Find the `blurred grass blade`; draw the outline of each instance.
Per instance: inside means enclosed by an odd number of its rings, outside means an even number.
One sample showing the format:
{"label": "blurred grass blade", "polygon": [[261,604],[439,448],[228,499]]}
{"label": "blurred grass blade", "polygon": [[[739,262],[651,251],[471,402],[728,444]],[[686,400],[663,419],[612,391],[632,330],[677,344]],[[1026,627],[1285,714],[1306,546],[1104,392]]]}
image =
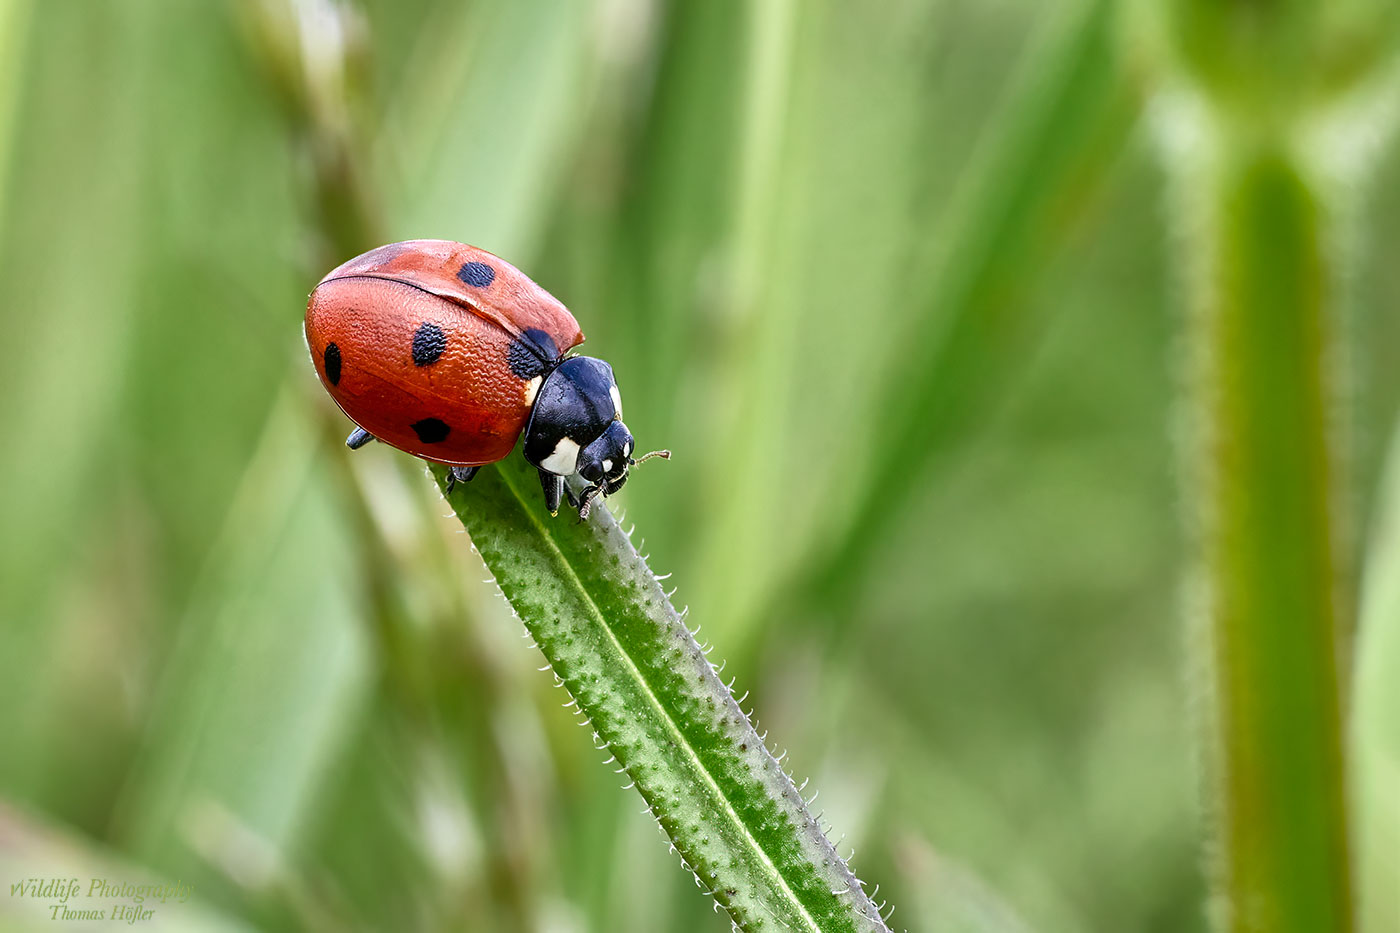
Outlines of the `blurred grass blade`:
{"label": "blurred grass blade", "polygon": [[[0,872],[9,884],[28,878],[78,878],[83,894],[66,904],[72,910],[107,909],[112,902],[85,896],[92,879],[103,879],[115,885],[128,884],[185,887],[192,889],[184,902],[174,899],[161,903],[158,898],[148,899],[141,908],[153,910],[153,914],[142,921],[139,929],[153,933],[239,933],[255,929],[240,919],[211,908],[202,891],[187,878],[159,877],[149,869],[135,865],[90,839],[57,828],[0,799]],[[0,928],[7,930],[80,929],[113,926],[110,919],[103,924],[72,920],[58,925],[51,914],[55,901],[11,894],[11,896],[0,900]],[[134,923],[121,921],[120,926],[130,928]]]}
{"label": "blurred grass blade", "polygon": [[[772,930],[774,922],[793,931],[885,931],[875,906],[808,811],[800,793],[732,697],[648,567],[605,507],[582,524],[565,517],[551,520],[541,504],[536,471],[512,457],[456,489],[449,499],[504,593],[594,731],[596,744],[610,751],[642,796],[699,884],[743,931]],[[434,468],[436,480],[445,486],[445,469]]]}
{"label": "blurred grass blade", "polygon": [[1034,274],[1093,197],[1128,138],[1136,113],[1129,87],[1118,70],[1112,1],[1086,0],[1069,8],[1025,68],[1004,113],[993,124],[961,201],[955,204],[938,234],[939,261],[917,257],[917,268],[931,268],[932,279],[911,286],[921,310],[905,333],[888,342],[896,362],[881,369],[887,374],[868,410],[900,412],[894,423],[919,427],[883,434],[845,521],[835,534],[817,539],[838,542],[820,559],[810,562],[803,580],[830,588],[865,578],[850,567],[878,552],[872,545],[906,508],[912,493],[927,475],[927,466],[966,425],[976,420],[1003,381],[998,375],[1024,363],[1024,350],[1040,324],[1032,312],[1049,307],[1028,298]]}
{"label": "blurred grass blade", "polygon": [[[19,5],[2,8],[0,74],[0,109],[11,106],[16,129],[8,138],[0,125],[3,213],[0,217],[0,248],[8,259],[0,285],[0,318],[6,322],[5,344],[26,349],[0,368],[0,435],[13,438],[41,438],[53,423],[65,425],[44,442],[8,444],[0,464],[0,611],[8,641],[0,656],[0,681],[20,702],[0,703],[0,730],[13,752],[0,756],[0,781],[15,797],[60,808],[76,774],[49,758],[57,749],[43,738],[62,718],[59,698],[72,687],[57,676],[59,665],[32,660],[59,658],[74,641],[51,620],[65,588],[52,586],[54,569],[69,566],[100,520],[111,513],[112,501],[91,502],[73,494],[73,478],[53,464],[99,463],[112,442],[112,427],[124,415],[121,375],[134,346],[137,310],[133,302],[152,230],[140,209],[151,172],[141,158],[150,133],[155,11],[149,7],[81,9],[60,4]],[[69,87],[104,87],[105,94],[68,93]],[[23,61],[24,75],[6,73],[22,65],[7,58],[13,52]],[[82,274],[57,275],[55,268],[82,268]],[[102,308],[104,313],[85,316],[72,309]],[[91,168],[93,152],[101,152],[101,171]],[[62,357],[66,365],[54,368],[47,361]]]}
{"label": "blurred grass blade", "polygon": [[25,71],[30,0],[0,0],[0,230],[4,227],[14,123],[18,102],[21,77]]}
{"label": "blurred grass blade", "polygon": [[917,928],[945,933],[1031,933],[1031,929],[1010,905],[975,872],[966,866],[941,854],[925,840],[910,836],[903,841],[899,867],[910,876],[909,883],[921,912]]}
{"label": "blurred grass blade", "polygon": [[[421,35],[385,115],[388,131],[381,134],[375,162],[391,171],[381,172],[388,203],[396,206],[389,219],[391,238],[432,236],[464,240],[509,256],[530,256],[538,246],[550,197],[562,169],[568,165],[577,132],[579,97],[591,80],[594,2],[560,4],[536,0],[508,3],[451,5],[423,19]],[[483,133],[508,137],[508,144],[483,145]]]}
{"label": "blurred grass blade", "polygon": [[1395,886],[1400,877],[1400,571],[1400,438],[1400,427],[1393,435],[1379,511],[1379,528],[1366,565],[1355,675],[1352,730],[1355,848],[1359,893],[1358,928],[1365,933],[1386,933],[1400,929],[1400,899]]}
{"label": "blurred grass blade", "polygon": [[335,503],[314,472],[317,433],[295,393],[287,391],[274,408],[193,589],[171,662],[164,670],[140,755],[132,762],[113,812],[113,837],[155,869],[197,877],[206,891],[214,887],[254,908],[288,878],[285,859],[301,829],[300,820],[335,755],[353,711],[366,695],[369,660],[347,580],[334,569],[350,564],[345,539],[336,535]]}
{"label": "blurred grass blade", "polygon": [[767,585],[755,555],[773,552],[768,536],[778,534],[779,522],[752,522],[757,509],[774,502],[775,470],[735,471],[729,468],[734,450],[744,450],[758,462],[774,462],[770,446],[779,443],[782,416],[789,408],[795,354],[770,352],[776,346],[788,347],[801,310],[793,301],[774,300],[764,287],[781,278],[779,253],[788,242],[779,232],[785,179],[799,170],[784,145],[789,135],[797,21],[796,5],[784,0],[748,5],[741,132],[736,137],[737,181],[732,209],[733,227],[729,243],[730,279],[723,317],[715,323],[723,349],[714,362],[712,404],[726,422],[716,442],[708,445],[708,465],[702,468],[698,496],[714,503],[712,518],[703,525],[697,581],[701,591],[712,595],[715,623],[728,644],[732,628],[751,618],[753,591]]}

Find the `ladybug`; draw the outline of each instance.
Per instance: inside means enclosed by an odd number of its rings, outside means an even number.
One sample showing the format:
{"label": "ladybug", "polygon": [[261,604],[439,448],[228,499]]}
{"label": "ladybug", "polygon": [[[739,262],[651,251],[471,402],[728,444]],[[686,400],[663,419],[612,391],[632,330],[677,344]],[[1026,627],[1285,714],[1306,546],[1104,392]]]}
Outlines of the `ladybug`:
{"label": "ladybug", "polygon": [[[656,451],[634,459],[634,439],[623,422],[619,390],[609,363],[591,357],[565,355],[585,340],[577,322],[560,302],[512,265],[484,250],[452,241],[414,240],[385,245],[348,261],[325,276],[310,294],[305,319],[305,336],[316,371],[328,393],[357,427],[345,443],[354,450],[375,439],[421,458],[450,466],[449,484],[470,481],[482,465],[501,460],[511,452],[523,430],[525,459],[538,470],[549,512],[556,515],[565,494],[584,520],[595,497],[615,494],[626,482],[629,468],[655,456],[669,459],[669,451]],[[564,481],[577,473],[588,484],[577,497]]]}

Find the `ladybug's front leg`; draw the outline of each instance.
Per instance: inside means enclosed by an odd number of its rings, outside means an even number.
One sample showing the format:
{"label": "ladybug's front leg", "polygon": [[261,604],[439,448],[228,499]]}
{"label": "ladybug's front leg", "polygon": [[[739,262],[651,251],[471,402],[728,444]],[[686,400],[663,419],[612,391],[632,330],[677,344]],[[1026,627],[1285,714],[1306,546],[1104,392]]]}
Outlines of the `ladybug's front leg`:
{"label": "ladybug's front leg", "polygon": [[611,495],[620,490],[627,480],[628,474],[623,473],[615,479],[609,480],[605,477],[596,484],[586,487],[583,491],[581,496],[576,497],[570,492],[569,496],[572,505],[579,510],[579,521],[586,520],[590,513],[594,500]]}
{"label": "ladybug's front leg", "polygon": [[547,508],[551,515],[557,515],[560,505],[561,497],[567,492],[572,503],[574,495],[566,489],[564,478],[543,468],[538,469]]}
{"label": "ladybug's front leg", "polygon": [[592,485],[585,488],[577,504],[580,523],[587,519],[591,511],[592,505],[595,499],[601,498],[607,494],[608,488],[605,481]]}
{"label": "ladybug's front leg", "polygon": [[463,467],[459,466],[449,466],[449,475],[446,487],[447,494],[450,495],[455,486],[458,482],[465,483],[470,482],[480,469],[480,466]]}

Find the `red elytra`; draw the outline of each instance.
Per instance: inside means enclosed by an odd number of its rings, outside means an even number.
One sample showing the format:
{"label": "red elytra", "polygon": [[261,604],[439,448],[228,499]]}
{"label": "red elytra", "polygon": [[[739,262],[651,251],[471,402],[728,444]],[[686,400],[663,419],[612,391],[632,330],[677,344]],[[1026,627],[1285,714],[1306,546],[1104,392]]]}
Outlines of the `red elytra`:
{"label": "red elytra", "polygon": [[585,339],[575,319],[560,302],[505,260],[485,251],[453,241],[413,240],[383,246],[347,262],[329,273],[313,290],[306,310],[305,335],[316,370],[328,393],[352,421],[375,438],[423,459],[461,466],[488,464],[508,456],[528,419],[541,379],[530,376],[532,365],[554,363]]}

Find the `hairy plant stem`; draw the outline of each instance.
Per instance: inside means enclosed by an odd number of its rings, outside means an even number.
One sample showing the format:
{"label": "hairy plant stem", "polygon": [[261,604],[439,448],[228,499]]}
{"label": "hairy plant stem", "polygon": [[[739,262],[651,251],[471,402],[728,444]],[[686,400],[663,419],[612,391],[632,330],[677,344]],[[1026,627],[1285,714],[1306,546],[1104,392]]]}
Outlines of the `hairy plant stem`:
{"label": "hairy plant stem", "polygon": [[[642,557],[606,508],[598,507],[586,522],[549,517],[542,504],[535,472],[514,455],[455,488],[448,498],[499,585],[595,735],[595,744],[614,756],[701,886],[743,931],[887,931],[877,909],[809,811],[803,796],[736,702]],[[446,489],[446,468],[433,467],[435,479]]]}
{"label": "hairy plant stem", "polygon": [[1332,367],[1334,264],[1327,212],[1299,159],[1275,137],[1237,138],[1222,131],[1184,163],[1178,191],[1188,275],[1193,482],[1186,489],[1196,512],[1203,604],[1196,645],[1209,663],[1205,748],[1215,807],[1213,861],[1217,928],[1235,931],[1346,931],[1353,925],[1342,743],[1340,648],[1351,610],[1341,580],[1339,471],[1329,416],[1338,376]]}

